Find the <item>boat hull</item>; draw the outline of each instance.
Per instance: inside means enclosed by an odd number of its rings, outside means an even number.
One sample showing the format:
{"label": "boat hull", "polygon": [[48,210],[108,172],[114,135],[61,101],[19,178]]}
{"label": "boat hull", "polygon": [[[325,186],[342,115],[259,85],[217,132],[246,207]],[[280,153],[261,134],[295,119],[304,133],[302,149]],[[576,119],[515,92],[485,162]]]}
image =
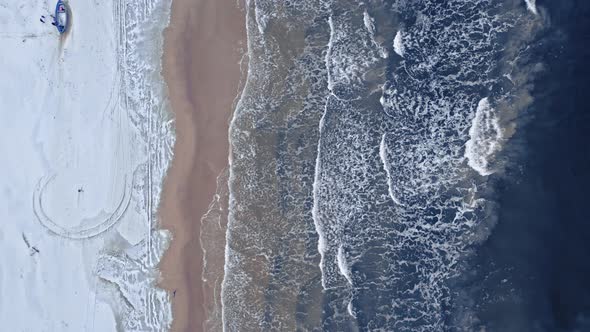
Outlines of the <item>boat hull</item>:
{"label": "boat hull", "polygon": [[55,25],[58,31],[62,34],[66,32],[69,26],[69,9],[65,1],[61,0],[57,2],[55,10]]}

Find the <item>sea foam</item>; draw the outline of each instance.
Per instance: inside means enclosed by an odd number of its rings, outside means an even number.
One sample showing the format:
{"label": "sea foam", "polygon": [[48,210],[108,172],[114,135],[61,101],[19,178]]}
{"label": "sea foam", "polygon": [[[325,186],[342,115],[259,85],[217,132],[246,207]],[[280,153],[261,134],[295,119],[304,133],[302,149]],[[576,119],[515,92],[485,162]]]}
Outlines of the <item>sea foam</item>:
{"label": "sea foam", "polygon": [[384,59],[388,58],[389,54],[388,50],[380,44],[376,38],[375,18],[371,17],[366,9],[363,13],[363,21],[366,29],[369,34],[372,43],[379,53],[380,57]]}
{"label": "sea foam", "polygon": [[324,127],[325,111],[319,123],[319,140],[318,144],[315,168],[315,175],[312,188],[313,196],[312,216],[316,232],[318,235],[318,252],[320,255],[320,261],[319,265],[322,276],[321,282],[324,289],[326,289],[326,285],[324,269],[324,264],[326,248],[326,237],[319,218],[319,191],[321,175],[321,142],[322,128]]}
{"label": "sea foam", "polygon": [[387,158],[387,157],[386,134],[383,134],[380,146],[379,152],[380,158],[383,164],[383,167],[385,171],[387,176],[388,192],[390,197],[395,204],[401,205],[401,202],[395,197],[393,189],[393,185],[391,171],[391,165]]}
{"label": "sea foam", "polygon": [[393,44],[395,53],[402,57],[404,56],[405,50],[403,43],[403,39],[402,32],[401,30],[397,32],[394,38],[394,42]]}
{"label": "sea foam", "polygon": [[481,175],[486,176],[495,172],[490,166],[490,159],[500,148],[500,142],[502,138],[502,132],[497,118],[494,113],[494,109],[491,107],[487,97],[480,100],[478,104],[475,116],[472,121],[472,125],[469,131],[470,138],[465,147],[465,156],[468,161],[468,165]]}
{"label": "sea foam", "polygon": [[342,245],[340,245],[338,249],[337,256],[337,262],[341,275],[344,276],[348,283],[351,285],[353,284],[351,272],[350,268],[346,259],[344,250]]}
{"label": "sea foam", "polygon": [[528,10],[535,15],[538,15],[538,11],[536,7],[536,0],[525,0],[526,5]]}

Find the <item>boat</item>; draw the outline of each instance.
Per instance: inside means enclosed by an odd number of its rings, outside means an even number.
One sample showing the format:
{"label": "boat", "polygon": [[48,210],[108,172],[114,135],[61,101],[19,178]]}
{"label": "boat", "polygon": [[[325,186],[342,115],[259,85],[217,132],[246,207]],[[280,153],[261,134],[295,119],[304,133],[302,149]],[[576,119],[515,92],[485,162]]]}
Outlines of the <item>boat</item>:
{"label": "boat", "polygon": [[68,28],[69,20],[69,12],[68,7],[65,1],[62,0],[58,0],[55,10],[54,23],[60,34],[62,34],[66,32]]}

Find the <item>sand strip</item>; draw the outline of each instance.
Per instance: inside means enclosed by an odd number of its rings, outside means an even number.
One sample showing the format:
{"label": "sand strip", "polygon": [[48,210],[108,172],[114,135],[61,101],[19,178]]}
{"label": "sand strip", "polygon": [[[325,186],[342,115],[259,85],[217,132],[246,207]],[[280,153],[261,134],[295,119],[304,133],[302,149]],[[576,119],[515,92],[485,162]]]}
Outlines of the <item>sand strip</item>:
{"label": "sand strip", "polygon": [[233,102],[236,96],[240,79],[241,48],[246,46],[245,15],[237,6],[236,0],[173,0],[170,25],[165,32],[163,63],[163,74],[169,89],[169,96],[176,121],[176,141],[172,165],[165,180],[159,213],[162,227],[171,231],[173,235],[173,241],[161,261],[160,268],[163,279],[160,286],[170,292],[173,310],[172,331],[201,331],[206,318],[202,280],[203,256],[199,240],[201,218],[206,212],[216,190],[216,178],[228,163],[228,121],[231,115]]}

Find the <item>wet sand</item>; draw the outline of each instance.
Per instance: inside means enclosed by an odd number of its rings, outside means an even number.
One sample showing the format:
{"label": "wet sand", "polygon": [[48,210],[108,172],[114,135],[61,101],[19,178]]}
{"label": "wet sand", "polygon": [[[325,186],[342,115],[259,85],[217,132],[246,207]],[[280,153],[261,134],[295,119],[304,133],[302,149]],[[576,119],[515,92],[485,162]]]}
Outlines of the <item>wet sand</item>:
{"label": "wet sand", "polygon": [[168,85],[170,101],[175,118],[176,138],[173,161],[165,180],[159,213],[161,227],[172,231],[173,239],[160,264],[162,279],[160,286],[170,292],[173,314],[172,331],[202,331],[206,315],[207,301],[210,297],[202,282],[203,254],[199,238],[202,215],[206,213],[216,191],[216,178],[228,164],[228,126],[234,100],[237,96],[241,74],[239,62],[242,56],[241,48],[246,46],[245,17],[236,0],[173,0],[170,25],[165,32],[164,54],[163,59],[164,77]]}

